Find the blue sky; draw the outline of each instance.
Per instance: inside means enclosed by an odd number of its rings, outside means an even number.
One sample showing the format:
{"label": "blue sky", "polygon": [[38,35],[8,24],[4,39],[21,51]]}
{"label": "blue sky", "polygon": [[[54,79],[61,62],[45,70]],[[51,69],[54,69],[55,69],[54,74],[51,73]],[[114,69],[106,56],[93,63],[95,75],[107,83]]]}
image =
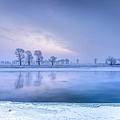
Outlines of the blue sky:
{"label": "blue sky", "polygon": [[68,58],[74,61],[79,58],[81,62],[93,62],[93,58],[98,58],[98,62],[104,62],[104,59],[109,56],[113,56],[119,58],[120,44],[120,0],[0,0],[0,56],[0,60],[14,60],[15,58],[14,52],[17,47],[22,48],[26,50],[31,50],[32,52],[37,49],[41,50],[45,58],[48,58],[53,55],[57,56],[59,58]]}

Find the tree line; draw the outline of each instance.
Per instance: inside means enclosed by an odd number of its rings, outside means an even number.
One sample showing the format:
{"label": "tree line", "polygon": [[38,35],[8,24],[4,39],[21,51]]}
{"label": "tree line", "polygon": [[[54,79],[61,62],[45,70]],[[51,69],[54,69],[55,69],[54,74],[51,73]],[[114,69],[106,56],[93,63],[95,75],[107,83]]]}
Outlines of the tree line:
{"label": "tree line", "polygon": [[[26,58],[26,61],[28,65],[32,65],[31,64],[34,58],[31,51],[29,50],[25,51],[25,50],[21,48],[17,48],[15,51],[15,54],[19,62],[20,67],[22,65],[22,61]],[[34,55],[36,59],[37,64],[40,66],[42,61],[43,61],[44,58],[41,51],[39,50],[35,50],[34,53]],[[52,67],[53,66],[57,58],[58,57],[53,56],[52,55],[48,61],[51,62]],[[67,60],[66,58],[65,60],[68,65],[69,61],[68,58]]]}
{"label": "tree line", "polygon": [[[32,53],[30,50],[25,51],[24,49],[20,48],[16,48],[15,53],[15,54],[17,58],[17,60],[12,61],[13,64],[17,64],[18,65],[19,63],[20,67],[22,65],[36,65],[40,66],[42,64],[50,65],[51,63],[52,67],[55,63],[57,65],[61,65],[65,64],[68,65],[68,64],[71,65],[81,65],[78,63],[80,63],[79,59],[76,59],[76,64],[75,63],[71,63],[71,64],[70,63],[69,59],[62,59],[58,60],[57,57],[53,56],[51,56],[48,60],[44,60],[44,58],[41,51],[39,50],[35,50],[33,54]],[[94,58],[94,65],[100,66],[105,65],[111,65],[109,66],[116,65],[120,65],[120,59],[117,59],[113,57],[108,57],[106,58],[104,63],[99,63],[97,58]],[[12,64],[8,61],[1,61],[1,64]],[[87,65],[86,63],[86,65],[84,64],[86,67]]]}

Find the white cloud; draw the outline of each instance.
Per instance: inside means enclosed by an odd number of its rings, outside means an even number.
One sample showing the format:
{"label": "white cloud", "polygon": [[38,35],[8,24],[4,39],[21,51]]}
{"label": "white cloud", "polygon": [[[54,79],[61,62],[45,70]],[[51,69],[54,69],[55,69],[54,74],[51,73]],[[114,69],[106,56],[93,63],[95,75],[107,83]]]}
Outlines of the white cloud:
{"label": "white cloud", "polygon": [[37,49],[41,50],[43,53],[52,56],[50,55],[63,56],[77,56],[78,54],[71,50],[67,49],[67,44],[66,46],[63,42],[59,42],[61,41],[60,38],[58,38],[53,34],[44,31],[39,28],[35,27],[33,27],[22,25],[15,24],[14,26],[10,26],[10,27],[3,26],[0,30],[0,39],[1,37],[0,43],[1,43],[0,45],[2,49],[13,50],[14,50],[18,47],[23,48],[26,50],[28,50],[28,49],[33,51]]}

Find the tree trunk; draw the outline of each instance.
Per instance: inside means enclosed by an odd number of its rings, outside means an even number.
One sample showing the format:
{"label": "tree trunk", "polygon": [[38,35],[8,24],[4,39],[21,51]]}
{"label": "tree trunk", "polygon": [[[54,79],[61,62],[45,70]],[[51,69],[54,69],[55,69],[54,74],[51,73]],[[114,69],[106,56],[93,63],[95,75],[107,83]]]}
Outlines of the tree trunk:
{"label": "tree trunk", "polygon": [[53,67],[53,63],[54,63],[52,60],[52,65]]}
{"label": "tree trunk", "polygon": [[113,64],[111,60],[110,65],[111,67]]}
{"label": "tree trunk", "polygon": [[30,65],[30,61],[28,61],[28,65]]}
{"label": "tree trunk", "polygon": [[20,61],[20,67],[22,63],[22,62],[21,58]]}
{"label": "tree trunk", "polygon": [[38,61],[38,65],[40,66],[40,61]]}

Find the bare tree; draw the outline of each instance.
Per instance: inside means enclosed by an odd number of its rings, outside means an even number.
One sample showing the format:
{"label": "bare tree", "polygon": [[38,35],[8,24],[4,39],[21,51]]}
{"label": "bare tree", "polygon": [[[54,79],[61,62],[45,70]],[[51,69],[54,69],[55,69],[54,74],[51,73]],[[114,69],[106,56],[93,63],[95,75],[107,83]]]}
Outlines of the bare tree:
{"label": "bare tree", "polygon": [[64,61],[66,60],[62,59],[60,60],[61,64],[64,64],[66,62]]}
{"label": "bare tree", "polygon": [[69,59],[65,59],[66,64],[69,64]]}
{"label": "bare tree", "polygon": [[79,59],[76,59],[77,65],[79,63]]}
{"label": "bare tree", "polygon": [[57,57],[53,56],[51,56],[49,60],[52,64],[53,66],[55,61],[56,61]]}
{"label": "bare tree", "polygon": [[97,60],[99,59],[95,58],[94,59],[94,63],[97,64]]}
{"label": "bare tree", "polygon": [[21,66],[22,65],[22,61],[25,57],[24,53],[24,49],[18,48],[15,50],[16,57],[18,58],[20,65]]}
{"label": "bare tree", "polygon": [[38,63],[39,66],[41,64],[39,63],[43,60],[42,53],[40,50],[36,50],[34,53],[35,57],[36,55],[36,60]]}
{"label": "bare tree", "polygon": [[109,57],[106,59],[106,63],[112,65],[116,64],[116,59],[113,57]]}
{"label": "bare tree", "polygon": [[30,65],[33,59],[33,57],[31,51],[27,50],[29,51],[24,52],[26,53],[26,59],[28,63],[28,65]]}

